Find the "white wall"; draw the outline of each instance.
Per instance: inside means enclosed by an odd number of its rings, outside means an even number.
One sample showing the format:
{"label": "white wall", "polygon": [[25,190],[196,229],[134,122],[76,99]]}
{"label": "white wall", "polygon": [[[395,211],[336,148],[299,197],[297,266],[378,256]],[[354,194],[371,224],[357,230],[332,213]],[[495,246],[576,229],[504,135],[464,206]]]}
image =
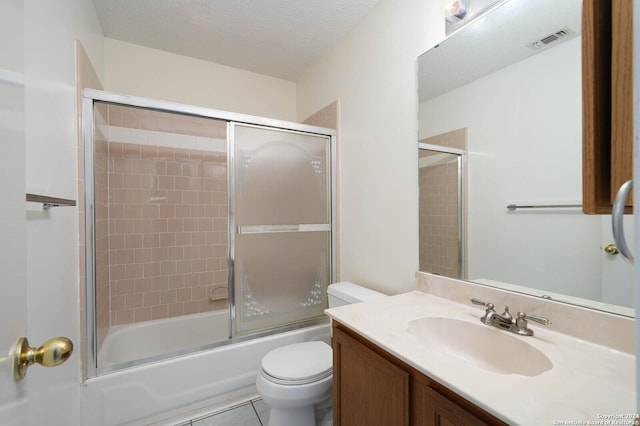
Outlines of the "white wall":
{"label": "white wall", "polygon": [[581,79],[580,38],[578,37],[420,105],[420,137],[431,136],[463,127],[468,127],[469,173],[468,275],[470,279],[485,278],[593,299],[600,299],[601,256],[600,243],[600,217],[582,215],[580,209],[569,210],[523,211],[508,213],[506,204],[580,204],[582,199]]}
{"label": "white wall", "polygon": [[103,82],[105,90],[113,92],[234,112],[292,121],[296,120],[296,86],[294,82],[276,78],[158,50],[128,43],[105,37],[105,78]]}
{"label": "white wall", "polygon": [[298,118],[303,119],[336,99],[340,100],[341,222],[342,279],[356,282],[387,293],[400,293],[414,288],[414,273],[418,269],[417,100],[416,58],[444,37],[444,15],[440,0],[406,0],[402,1],[382,0],[374,11],[298,80]]}
{"label": "white wall", "polygon": [[0,181],[0,193],[4,199],[0,212],[0,272],[2,276],[0,287],[0,360],[0,424],[26,424],[27,399],[24,392],[24,383],[13,381],[13,361],[8,355],[20,337],[25,336],[27,331],[26,296],[26,224],[24,212],[25,174],[24,124],[23,49],[23,5],[21,0],[0,1],[0,75],[0,167],[4,176]]}
{"label": "white wall", "polygon": [[[75,78],[75,39],[81,40],[97,71],[101,77],[103,51],[103,38],[92,0],[24,0],[25,137],[26,149],[26,190],[33,193],[72,199],[77,199],[77,120]],[[51,337],[68,336],[76,345],[76,351],[64,365],[51,369],[31,368],[27,377],[29,388],[29,424],[79,424],[80,356],[78,237],[78,209],[73,207],[61,207],[43,211],[41,205],[27,203],[27,264],[28,338],[32,345],[38,346]]]}

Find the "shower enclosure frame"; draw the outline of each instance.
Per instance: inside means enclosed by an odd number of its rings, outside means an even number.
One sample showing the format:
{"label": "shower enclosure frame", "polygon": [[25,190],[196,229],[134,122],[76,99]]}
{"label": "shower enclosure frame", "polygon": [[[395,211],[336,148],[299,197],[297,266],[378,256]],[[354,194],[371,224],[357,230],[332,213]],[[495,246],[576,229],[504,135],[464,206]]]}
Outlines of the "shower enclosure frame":
{"label": "shower enclosure frame", "polygon": [[[327,318],[312,318],[242,335],[236,336],[234,320],[236,313],[233,287],[234,281],[234,272],[235,224],[232,199],[233,177],[233,142],[229,131],[233,123],[252,126],[258,126],[286,132],[297,132],[329,138],[329,177],[330,181],[328,197],[330,206],[329,210],[330,250],[328,261],[329,283],[334,282],[336,274],[335,270],[338,239],[335,236],[337,213],[335,198],[336,190],[336,131],[332,129],[292,122],[177,103],[84,88],[82,103],[82,137],[84,148],[84,182],[85,210],[84,219],[85,241],[85,280],[86,298],[86,372],[88,378],[149,362],[159,361],[171,357],[213,348],[295,329],[328,322]],[[228,258],[229,320],[229,339],[219,342],[213,342],[202,347],[188,349],[143,359],[143,362],[134,361],[114,366],[98,368],[95,279],[95,198],[94,147],[95,127],[94,106],[95,102],[103,102],[125,106],[143,108],[156,111],[180,114],[227,121],[227,163],[228,231]]]}

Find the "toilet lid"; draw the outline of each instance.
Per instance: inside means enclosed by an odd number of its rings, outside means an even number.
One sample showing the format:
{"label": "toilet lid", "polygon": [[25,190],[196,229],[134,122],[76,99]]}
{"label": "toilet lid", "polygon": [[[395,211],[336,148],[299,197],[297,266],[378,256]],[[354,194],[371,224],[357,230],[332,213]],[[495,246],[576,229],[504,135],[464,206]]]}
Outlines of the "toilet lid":
{"label": "toilet lid", "polygon": [[311,341],[287,345],[276,349],[268,353],[262,360],[262,371],[267,374],[272,381],[282,384],[290,384],[294,383],[298,384],[309,383],[320,380],[329,376],[332,374],[332,350],[330,346],[323,342],[319,341]]}

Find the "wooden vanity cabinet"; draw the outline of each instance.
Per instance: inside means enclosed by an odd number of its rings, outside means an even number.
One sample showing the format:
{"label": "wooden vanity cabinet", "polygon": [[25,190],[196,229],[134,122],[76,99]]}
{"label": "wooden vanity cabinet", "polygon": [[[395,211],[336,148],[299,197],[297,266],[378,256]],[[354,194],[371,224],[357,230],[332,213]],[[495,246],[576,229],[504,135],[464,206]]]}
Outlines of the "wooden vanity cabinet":
{"label": "wooden vanity cabinet", "polygon": [[506,425],[506,424],[423,374],[342,325],[334,320],[333,330],[334,426],[386,426],[431,425],[437,426],[460,425],[476,426],[485,425]]}
{"label": "wooden vanity cabinet", "polygon": [[[633,170],[633,0],[583,0],[582,33],[583,150],[583,212],[589,214],[611,214],[612,204],[618,190],[623,183],[632,178]],[[632,196],[629,196],[624,213],[632,213]]]}

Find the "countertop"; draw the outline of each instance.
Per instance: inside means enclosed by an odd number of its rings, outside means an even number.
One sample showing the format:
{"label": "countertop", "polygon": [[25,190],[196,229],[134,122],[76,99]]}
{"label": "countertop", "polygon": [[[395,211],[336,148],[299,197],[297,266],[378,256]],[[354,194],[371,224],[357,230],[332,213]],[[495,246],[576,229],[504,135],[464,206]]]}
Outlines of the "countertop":
{"label": "countertop", "polygon": [[444,356],[436,347],[430,348],[420,343],[407,329],[409,321],[424,317],[448,317],[477,324],[484,311],[482,307],[467,305],[417,290],[411,292],[362,303],[333,308],[325,311],[327,315],[491,414],[510,424],[520,425],[599,424],[633,424],[632,416],[635,412],[635,355],[596,344],[554,331],[553,325],[546,327],[530,322],[529,327],[535,331],[534,337],[520,336],[496,329],[495,333],[507,333],[530,344],[544,353],[554,365],[551,369],[537,376],[527,376],[490,372],[458,358]]}

